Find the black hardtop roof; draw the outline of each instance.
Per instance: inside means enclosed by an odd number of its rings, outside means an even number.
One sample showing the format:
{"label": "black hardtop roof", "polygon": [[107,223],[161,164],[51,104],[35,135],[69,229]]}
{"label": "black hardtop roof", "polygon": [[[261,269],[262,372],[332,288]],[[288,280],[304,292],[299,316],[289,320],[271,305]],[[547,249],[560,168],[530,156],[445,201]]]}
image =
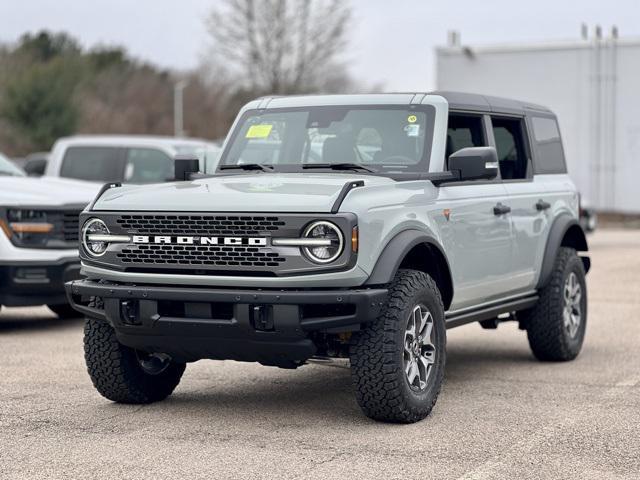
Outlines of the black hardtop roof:
{"label": "black hardtop roof", "polygon": [[528,102],[520,101],[512,99],[478,94],[460,92],[444,91],[434,91],[429,94],[439,95],[443,97],[448,101],[450,109],[457,110],[465,110],[500,113],[515,114],[535,113],[554,114],[551,110],[546,107]]}
{"label": "black hardtop roof", "polygon": [[472,93],[445,91],[434,91],[432,92],[398,92],[363,94],[297,95],[261,97],[247,104],[244,108],[256,108],[260,109],[269,108],[305,107],[315,105],[344,105],[365,104],[369,105],[384,104],[417,104],[427,95],[438,95],[445,98],[449,104],[450,109],[457,110],[523,115],[528,114],[554,116],[553,112],[546,107],[527,102],[505,98]]}

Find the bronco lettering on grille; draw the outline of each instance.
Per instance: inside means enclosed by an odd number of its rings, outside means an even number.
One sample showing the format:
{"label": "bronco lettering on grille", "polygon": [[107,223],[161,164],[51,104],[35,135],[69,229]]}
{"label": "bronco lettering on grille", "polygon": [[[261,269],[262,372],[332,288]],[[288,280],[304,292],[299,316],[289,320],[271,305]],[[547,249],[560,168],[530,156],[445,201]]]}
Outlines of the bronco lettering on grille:
{"label": "bronco lettering on grille", "polygon": [[135,235],[131,238],[134,244],[167,244],[196,245],[215,245],[238,246],[261,246],[263,247],[267,245],[267,237],[222,237],[200,236],[174,236],[160,235],[156,236],[144,235]]}

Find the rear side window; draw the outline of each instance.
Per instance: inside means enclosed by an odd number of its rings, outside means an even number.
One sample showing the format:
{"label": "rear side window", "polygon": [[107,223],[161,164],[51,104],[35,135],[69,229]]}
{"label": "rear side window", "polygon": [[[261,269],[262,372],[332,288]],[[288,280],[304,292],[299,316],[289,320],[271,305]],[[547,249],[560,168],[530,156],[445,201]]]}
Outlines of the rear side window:
{"label": "rear side window", "polygon": [[473,115],[463,115],[453,114],[449,116],[447,132],[446,155],[447,160],[450,155],[463,148],[486,146],[486,142],[482,122],[482,117]]}
{"label": "rear side window", "polygon": [[554,118],[544,117],[531,117],[536,150],[536,156],[534,164],[535,173],[542,174],[549,174],[566,173],[566,166],[560,134],[557,122]]}
{"label": "rear side window", "polygon": [[505,180],[525,179],[527,176],[527,168],[528,160],[523,123],[522,119],[492,117],[493,131],[499,163],[501,178]]}
{"label": "rear side window", "polygon": [[116,147],[69,147],[66,151],[62,163],[60,176],[63,177],[91,181],[103,182],[120,181],[122,178],[124,167],[124,149]]}

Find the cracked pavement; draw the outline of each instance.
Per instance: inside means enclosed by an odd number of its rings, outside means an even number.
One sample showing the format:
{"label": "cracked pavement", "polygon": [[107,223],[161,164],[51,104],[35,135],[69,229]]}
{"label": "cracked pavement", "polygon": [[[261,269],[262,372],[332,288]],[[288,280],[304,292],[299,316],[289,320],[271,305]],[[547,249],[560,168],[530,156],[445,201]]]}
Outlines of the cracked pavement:
{"label": "cracked pavement", "polygon": [[82,320],[58,321],[46,308],[4,309],[0,316],[0,478],[125,478],[316,479],[346,478],[535,479],[640,479],[640,231],[601,230],[589,238],[593,267],[588,277],[589,321],[584,349],[576,361],[562,364],[538,363],[530,354],[525,335],[511,322],[489,332],[474,324],[448,331],[448,362],[444,388],[430,418],[413,425],[385,425],[368,420],[360,412],[352,394],[348,369],[313,365],[291,371],[233,362],[203,361],[189,365],[180,385],[167,401],[147,406],[116,405],[103,399],[94,390],[85,370],[82,352]]}

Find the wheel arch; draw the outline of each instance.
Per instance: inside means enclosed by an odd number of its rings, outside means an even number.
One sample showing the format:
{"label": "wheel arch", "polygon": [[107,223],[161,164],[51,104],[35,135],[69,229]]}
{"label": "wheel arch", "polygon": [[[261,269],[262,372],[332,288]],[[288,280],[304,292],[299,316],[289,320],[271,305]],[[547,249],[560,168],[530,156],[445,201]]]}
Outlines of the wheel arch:
{"label": "wheel arch", "polygon": [[[573,248],[577,251],[582,252],[588,251],[588,246],[585,233],[577,220],[566,213],[556,218],[551,227],[544,253],[537,288],[543,288],[548,282],[552,272],[554,263],[560,247],[568,247]],[[580,256],[586,273],[590,268],[590,258],[586,256]]]}
{"label": "wheel arch", "polygon": [[442,247],[436,239],[418,230],[404,230],[391,239],[384,248],[376,263],[374,268],[365,285],[369,286],[386,284],[391,282],[400,268],[410,268],[428,273],[435,281],[441,293],[445,311],[450,307],[453,296],[454,290],[451,272],[447,258]]}

